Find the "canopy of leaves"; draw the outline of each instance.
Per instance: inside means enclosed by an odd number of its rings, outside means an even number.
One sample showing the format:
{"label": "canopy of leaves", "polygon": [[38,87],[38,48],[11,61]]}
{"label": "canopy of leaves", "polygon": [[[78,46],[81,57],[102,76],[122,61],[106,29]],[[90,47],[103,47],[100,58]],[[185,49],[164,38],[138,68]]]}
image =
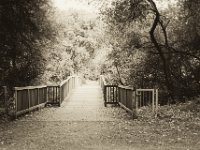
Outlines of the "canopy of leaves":
{"label": "canopy of leaves", "polygon": [[[158,1],[144,0],[125,0],[121,1],[115,0],[111,5],[111,6],[103,11],[104,20],[107,25],[106,28],[110,43],[113,49],[108,62],[114,66],[116,66],[110,73],[115,74],[117,82],[123,84],[132,84],[137,87],[141,87],[145,88],[152,87],[160,88],[161,93],[165,102],[167,102],[163,95],[168,95],[168,86],[166,80],[166,74],[163,69],[165,67],[160,56],[151,40],[149,33],[153,25],[156,10],[158,10],[160,17],[159,25],[157,26],[154,34],[163,55],[166,60],[167,67],[169,71],[167,75],[173,87],[172,91],[175,99],[180,100],[184,99],[184,97],[189,97],[197,95],[200,89],[199,80],[199,63],[200,59],[199,50],[199,27],[199,9],[200,3],[197,1],[192,1],[188,0],[184,1],[177,1],[176,5],[171,5],[169,4],[167,8],[161,9],[151,4],[158,4]],[[139,55],[135,55],[140,51]],[[141,56],[140,60],[137,56]]]}
{"label": "canopy of leaves", "polygon": [[17,0],[19,1],[11,0],[1,0],[0,3],[0,55],[2,59],[0,61],[0,80],[1,84],[10,85],[10,86],[17,85],[26,85],[34,78],[41,74],[44,68],[44,64],[42,56],[42,52],[41,48],[45,45],[48,40],[52,40],[54,32],[51,27],[49,15],[50,15],[50,3],[46,0],[37,0],[33,1],[29,0]]}

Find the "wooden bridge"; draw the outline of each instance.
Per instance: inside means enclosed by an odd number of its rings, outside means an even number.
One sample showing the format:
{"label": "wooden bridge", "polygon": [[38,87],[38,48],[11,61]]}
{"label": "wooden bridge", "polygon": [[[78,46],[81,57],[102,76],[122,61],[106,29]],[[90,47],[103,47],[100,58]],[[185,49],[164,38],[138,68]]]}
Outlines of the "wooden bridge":
{"label": "wooden bridge", "polygon": [[[156,96],[157,91],[152,89],[135,89],[128,87],[113,85],[107,85],[103,76],[100,76],[99,81],[87,81],[83,85],[82,79],[77,76],[72,76],[58,85],[44,86],[14,87],[15,106],[13,110],[13,115],[19,119],[6,124],[2,131],[0,127],[0,137],[4,137],[3,140],[3,145],[0,145],[1,148],[17,150],[26,149],[100,149],[136,149],[133,147],[140,147],[140,145],[131,144],[134,141],[140,141],[141,139],[136,136],[138,131],[142,131],[144,128],[137,124],[137,120],[133,120],[131,115],[135,115],[138,108],[148,105],[152,105],[152,115],[155,115],[156,105]],[[128,111],[125,111],[119,107],[109,107],[109,105],[120,106]],[[33,113],[27,113],[38,109],[40,110]],[[18,116],[22,114],[22,118]],[[130,112],[130,115],[125,112]],[[145,149],[142,146],[141,149]]]}
{"label": "wooden bridge", "polygon": [[[69,76],[66,80],[62,82],[58,85],[39,86],[17,87],[14,88],[14,107],[10,113],[16,118],[20,115],[31,111],[37,109],[39,109],[48,105],[56,105],[60,107],[63,102],[68,99],[72,95],[72,91],[76,88],[82,86],[83,82],[81,78],[77,76]],[[125,109],[132,115],[135,117],[139,108],[145,106],[152,106],[152,114],[155,115],[157,114],[158,104],[158,89],[134,89],[133,87],[117,85],[108,85],[105,80],[104,76],[101,75],[99,78],[99,86],[101,87],[103,100],[102,101],[105,107],[110,104],[116,106],[120,106]],[[82,91],[79,97],[88,97]],[[94,94],[94,100],[99,98],[95,98],[96,94],[91,92],[91,94]],[[78,102],[81,104],[83,103],[82,99]],[[86,103],[92,103],[90,100]],[[91,87],[89,90],[92,91]],[[75,104],[79,105],[78,103]]]}

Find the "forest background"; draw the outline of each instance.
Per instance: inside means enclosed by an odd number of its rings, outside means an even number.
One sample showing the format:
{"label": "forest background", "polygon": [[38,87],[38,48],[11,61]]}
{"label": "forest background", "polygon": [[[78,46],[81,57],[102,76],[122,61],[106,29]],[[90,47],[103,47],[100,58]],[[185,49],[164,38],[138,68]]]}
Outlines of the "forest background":
{"label": "forest background", "polygon": [[115,0],[105,1],[93,0],[81,1],[79,0],[71,2],[43,0],[20,0],[16,1],[12,0],[1,0],[0,3],[0,76],[0,85],[7,85],[8,87],[58,83],[65,79],[70,75],[77,74],[87,79],[97,80],[99,74],[104,74],[110,84],[120,84],[132,86],[135,88],[159,88],[160,102],[162,104],[182,102],[193,99],[197,100],[200,92],[200,13],[200,2],[197,0],[171,0],[167,1],[161,0]]}

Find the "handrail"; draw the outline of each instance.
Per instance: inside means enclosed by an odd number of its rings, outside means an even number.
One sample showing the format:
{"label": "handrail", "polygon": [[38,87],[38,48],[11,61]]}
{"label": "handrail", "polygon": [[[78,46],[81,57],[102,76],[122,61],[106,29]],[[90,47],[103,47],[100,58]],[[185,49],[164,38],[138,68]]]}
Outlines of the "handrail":
{"label": "handrail", "polygon": [[58,84],[48,84],[47,87],[58,87],[60,85]]}
{"label": "handrail", "polygon": [[72,78],[77,76],[70,76],[68,77],[67,78],[67,79],[63,81],[59,84],[60,87],[70,80]]}
{"label": "handrail", "polygon": [[130,86],[118,85],[119,88],[121,88],[129,90],[134,90],[134,88]]}
{"label": "handrail", "polygon": [[154,91],[154,89],[137,89],[137,91]]}
{"label": "handrail", "polygon": [[105,85],[107,84],[105,79],[104,75],[100,75],[101,80],[102,80]]}
{"label": "handrail", "polygon": [[35,89],[48,87],[46,85],[42,85],[40,86],[33,86],[19,87],[14,87],[13,89],[18,91],[21,90],[30,90]]}
{"label": "handrail", "polygon": [[105,81],[105,77],[102,75],[100,75],[100,80],[99,78],[101,89],[102,87],[104,98],[104,103],[106,107],[108,103],[109,104],[116,104],[116,103],[125,109],[129,112],[135,117],[137,114],[139,108],[144,106],[148,106],[151,105],[152,107],[152,111],[155,116],[157,115],[158,107],[158,89],[135,89],[134,87],[121,85],[107,85]]}
{"label": "handrail", "polygon": [[27,112],[29,112],[34,109],[42,106],[46,106],[47,104],[56,105],[60,106],[62,102],[70,96],[73,89],[77,87],[79,85],[81,85],[80,79],[78,76],[72,75],[74,76],[69,76],[67,79],[63,81],[59,84],[44,85],[36,86],[16,87],[13,88],[14,92],[14,105],[15,105],[14,109],[14,113],[15,117],[16,117],[21,114],[23,114]]}

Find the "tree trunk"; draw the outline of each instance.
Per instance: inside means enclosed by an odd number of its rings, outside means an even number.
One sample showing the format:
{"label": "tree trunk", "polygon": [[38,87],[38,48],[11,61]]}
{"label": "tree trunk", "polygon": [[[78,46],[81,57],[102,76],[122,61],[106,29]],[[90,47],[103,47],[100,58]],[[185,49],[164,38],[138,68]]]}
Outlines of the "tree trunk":
{"label": "tree trunk", "polygon": [[[173,83],[171,78],[170,67],[170,60],[169,62],[167,58],[166,58],[162,49],[159,45],[155,37],[154,33],[156,29],[157,25],[158,26],[160,22],[160,15],[157,9],[156,5],[152,0],[148,0],[148,2],[150,2],[154,9],[155,15],[154,21],[150,31],[149,33],[150,33],[151,40],[155,47],[158,52],[159,55],[163,64],[163,70],[165,77],[166,85],[169,92],[169,95],[172,100],[174,100],[174,90]],[[163,32],[163,33],[165,37],[165,38],[167,38],[166,33],[167,32]],[[167,43],[167,39],[166,39],[166,43],[164,44],[167,44],[166,46],[168,46],[168,41]]]}

